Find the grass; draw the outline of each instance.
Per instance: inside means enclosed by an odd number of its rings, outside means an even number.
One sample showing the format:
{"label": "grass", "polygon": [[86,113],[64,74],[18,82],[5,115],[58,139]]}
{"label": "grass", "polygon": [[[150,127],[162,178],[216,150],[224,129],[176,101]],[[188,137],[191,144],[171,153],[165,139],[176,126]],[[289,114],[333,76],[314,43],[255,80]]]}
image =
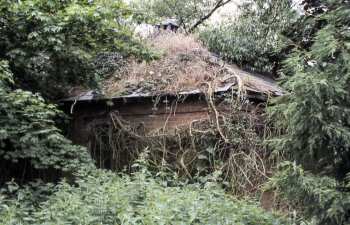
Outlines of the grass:
{"label": "grass", "polygon": [[187,91],[206,87],[205,83],[211,82],[212,86],[221,84],[219,78],[222,74],[222,68],[210,62],[212,56],[210,52],[205,48],[194,37],[181,34],[174,34],[164,33],[152,39],[148,40],[149,45],[154,49],[162,54],[159,60],[156,60],[149,63],[144,62],[140,62],[134,59],[130,59],[124,68],[113,75],[111,78],[104,82],[104,90],[106,94],[110,96],[128,94],[136,92],[159,94],[164,92],[171,93],[176,93],[182,91]]}
{"label": "grass", "polygon": [[260,75],[248,73],[240,69],[235,65],[227,64],[211,53],[192,35],[186,35],[179,33],[162,33],[157,36],[147,40],[149,47],[162,54],[159,59],[149,62],[141,62],[136,59],[128,59],[125,65],[119,69],[108,79],[103,82],[103,90],[106,95],[111,97],[136,93],[143,93],[151,94],[155,96],[165,93],[171,93],[175,94],[182,91],[190,91],[199,89],[206,93],[209,83],[212,88],[222,87],[229,82],[238,82],[238,90],[248,89],[267,94],[271,94],[283,91],[270,79]]}

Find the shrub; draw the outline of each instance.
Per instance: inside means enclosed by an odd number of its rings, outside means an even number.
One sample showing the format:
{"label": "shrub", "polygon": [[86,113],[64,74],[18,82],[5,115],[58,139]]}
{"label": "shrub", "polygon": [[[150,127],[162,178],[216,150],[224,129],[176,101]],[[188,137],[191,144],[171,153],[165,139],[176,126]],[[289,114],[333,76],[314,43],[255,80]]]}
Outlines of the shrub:
{"label": "shrub", "polygon": [[174,180],[170,181],[160,178],[151,178],[147,172],[138,172],[131,176],[123,175],[119,176],[110,172],[98,170],[88,174],[81,174],[75,185],[71,185],[64,181],[55,187],[55,192],[39,204],[34,205],[28,204],[28,200],[23,196],[28,196],[26,191],[18,191],[15,198],[0,197],[0,224],[77,224],[243,224],[258,225],[287,224],[286,220],[270,213],[265,212],[254,203],[241,201],[228,196],[214,183],[208,183],[203,186],[196,184],[184,184]]}
{"label": "shrub", "polygon": [[9,87],[14,84],[11,72],[6,61],[0,61],[0,155],[1,169],[6,172],[1,171],[0,182],[11,179],[17,173],[6,167],[6,162],[10,162],[15,165],[14,170],[19,171],[23,180],[25,172],[31,166],[26,167],[26,162],[36,169],[45,169],[52,168],[61,171],[74,171],[80,168],[88,166],[92,166],[92,161],[86,149],[82,147],[73,145],[70,141],[63,136],[58,128],[56,128],[54,120],[61,112],[53,105],[46,103],[40,95],[18,89],[13,90]]}
{"label": "shrub", "polygon": [[9,61],[18,86],[24,89],[41,93],[43,97],[56,100],[66,95],[68,90],[75,86],[97,86],[97,80],[98,72],[94,66],[93,61],[97,54],[101,52],[118,52],[124,56],[135,55],[141,58],[151,57],[146,49],[137,41],[133,38],[133,34],[127,23],[131,11],[119,0],[75,1],[71,0],[61,1],[32,0],[16,1],[4,0],[0,2],[0,58]]}
{"label": "shrub", "polygon": [[[307,17],[306,23],[313,19],[313,24],[317,24],[314,36],[308,47],[297,46],[284,63],[283,74],[283,86],[288,93],[274,101],[274,105],[269,110],[270,117],[274,122],[275,127],[279,129],[279,135],[268,141],[276,152],[283,154],[297,165],[293,166],[288,164],[273,179],[276,186],[289,201],[302,203],[302,213],[314,219],[316,224],[349,224],[350,200],[349,181],[348,177],[350,172],[350,91],[350,57],[349,53],[350,47],[349,37],[350,7],[349,1],[334,1],[320,0],[321,9],[313,8],[314,14]],[[315,7],[312,3],[311,8]]]}
{"label": "shrub", "polygon": [[349,118],[350,112],[350,101],[349,94],[350,78],[349,33],[348,26],[350,19],[349,15],[350,9],[349,4],[338,2],[324,3],[328,10],[314,19],[323,21],[323,27],[316,34],[310,49],[295,49],[284,63],[283,74],[283,86],[289,93],[274,100],[274,105],[268,109],[271,120],[276,121],[275,126],[285,130],[285,133],[269,141],[276,151],[287,153],[306,169],[319,173],[321,171],[342,180],[350,170],[349,158],[350,154],[350,122]]}
{"label": "shrub", "polygon": [[289,201],[295,208],[299,209],[300,214],[299,216],[306,218],[313,222],[313,224],[325,225],[332,224],[349,224],[350,222],[349,214],[350,210],[350,194],[344,190],[349,189],[349,184],[345,185],[344,188],[340,188],[335,179],[325,176],[317,176],[305,171],[299,166],[290,162],[285,162],[280,165],[279,170],[268,184],[271,187],[275,187],[279,195],[285,200]]}
{"label": "shrub", "polygon": [[276,73],[279,67],[279,63],[283,54],[283,49],[285,46],[285,40],[281,37],[281,33],[290,27],[296,17],[292,8],[292,3],[290,0],[264,1],[248,1],[240,6],[240,15],[236,18],[228,19],[220,24],[205,29],[200,33],[200,37],[210,50],[218,54],[222,57],[241,66],[254,71],[270,73]]}

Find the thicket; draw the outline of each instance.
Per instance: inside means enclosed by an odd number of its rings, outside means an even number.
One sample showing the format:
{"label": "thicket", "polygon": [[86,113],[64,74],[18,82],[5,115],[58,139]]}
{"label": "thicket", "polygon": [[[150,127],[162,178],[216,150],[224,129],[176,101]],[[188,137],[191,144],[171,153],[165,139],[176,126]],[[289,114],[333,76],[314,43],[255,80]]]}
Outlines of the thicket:
{"label": "thicket", "polygon": [[39,170],[51,168],[61,172],[75,171],[80,168],[88,167],[93,165],[90,157],[87,153],[85,148],[73,145],[70,141],[63,136],[61,132],[55,125],[55,120],[62,113],[53,105],[49,104],[38,94],[34,94],[30,92],[11,88],[14,84],[12,74],[6,61],[0,61],[0,152],[1,172],[0,181],[1,183],[9,179],[17,178],[19,182],[23,181],[34,176],[40,176],[36,173],[33,174],[32,168]]}
{"label": "thicket", "polygon": [[[304,11],[296,18],[289,1],[255,1],[247,4],[251,6],[260,6],[248,8],[242,7],[243,12],[233,23],[208,29],[201,34],[203,41],[212,49],[228,59],[241,65],[259,71],[271,72],[281,78],[280,83],[287,92],[284,96],[272,101],[268,115],[276,132],[273,138],[265,142],[273,149],[275,154],[282,155],[288,160],[293,161],[283,163],[270,183],[277,191],[283,197],[297,209],[300,217],[307,218],[311,224],[348,224],[350,212],[349,207],[349,142],[350,138],[349,107],[349,61],[349,42],[350,6],[349,1],[328,1],[324,0],[316,1],[303,1]],[[277,22],[271,25],[271,21]]]}
{"label": "thicket", "polygon": [[[310,24],[310,20],[314,20],[313,35],[309,45],[297,46],[284,62],[281,73],[283,86],[288,93],[274,101],[269,114],[271,118],[275,123],[275,127],[282,130],[281,134],[270,140],[270,144],[276,152],[284,153],[289,160],[296,161],[281,169],[273,181],[283,194],[294,202],[299,201],[305,210],[305,215],[317,224],[346,224],[350,223],[349,192],[349,182],[348,177],[350,170],[350,100],[349,96],[350,78],[350,33],[349,29],[350,19],[350,6],[349,1],[320,1],[317,5],[307,5],[311,16],[302,21]],[[309,171],[304,173],[303,170]]]}
{"label": "thicket", "polygon": [[[117,59],[133,56],[143,60],[149,60],[154,56],[138,41],[134,39],[129,23],[131,12],[122,1],[73,1],[34,0],[18,1],[2,0],[0,4],[0,93],[0,140],[1,182],[14,178],[18,181],[26,180],[36,177],[44,177],[53,173],[53,177],[57,178],[60,173],[91,166],[92,162],[85,148],[75,146],[67,139],[63,135],[60,129],[66,127],[64,116],[52,102],[68,95],[74,89],[97,88],[99,82],[110,70],[95,61],[103,55],[118,55]],[[112,68],[119,67],[113,63]]]}
{"label": "thicket", "polygon": [[[228,196],[208,177],[194,184],[189,184],[164,176],[157,178],[144,170],[131,176],[96,170],[86,149],[72,144],[57,127],[64,127],[61,112],[51,102],[67,95],[72,87],[79,86],[83,88],[96,86],[101,76],[117,68],[125,57],[134,56],[142,60],[148,60],[155,56],[134,39],[128,24],[132,12],[120,1],[105,0],[91,1],[70,0],[66,1],[42,0],[32,0],[18,1],[2,0],[0,4],[0,185],[5,187],[4,183],[11,180],[0,193],[0,224],[174,224],[268,224],[285,223],[285,220],[263,211],[256,204],[237,200]],[[111,68],[107,68],[99,62],[107,59],[113,61]],[[256,153],[247,151],[247,157],[257,157]],[[238,147],[237,134],[233,132],[232,137]],[[62,174],[68,179],[58,182]],[[42,177],[45,181],[33,181]],[[50,185],[47,180],[57,182]]]}
{"label": "thicket", "polygon": [[34,92],[40,92],[43,97],[56,100],[67,95],[72,87],[97,87],[102,74],[95,67],[94,60],[99,53],[108,52],[115,52],[124,57],[133,55],[143,59],[149,59],[154,56],[136,40],[135,40],[129,23],[131,12],[122,1],[103,0],[91,1],[78,0],[58,1],[51,0],[47,1],[37,0],[16,1],[2,0],[0,4],[0,58],[8,61],[17,87]]}
{"label": "thicket", "polygon": [[[97,170],[76,174],[78,178],[74,185],[62,181],[58,186],[46,185],[34,186],[18,190],[16,185],[12,184],[8,190],[0,195],[0,223],[5,225],[16,224],[138,224],[239,224],[264,225],[285,224],[289,222],[284,218],[264,211],[253,202],[238,200],[229,196],[214,181],[209,181],[204,184],[187,184],[169,176],[151,174],[144,166],[144,161],[139,161],[134,165],[138,171],[132,175],[118,175],[114,173]],[[47,193],[52,193],[48,197]]]}
{"label": "thicket", "polygon": [[[250,117],[238,117],[242,109],[234,107],[221,128],[218,121],[199,127],[189,133],[175,133],[170,140],[160,134],[141,141],[138,134],[121,123],[114,129],[125,133],[113,133],[114,147],[123,145],[138,146],[136,157],[129,155],[131,160],[136,160],[146,147],[153,147],[148,160],[162,170],[156,175],[144,170],[131,176],[119,175],[93,169],[92,160],[85,149],[74,145],[63,136],[57,125],[60,112],[46,100],[61,98],[74,86],[92,86],[97,84],[101,74],[111,69],[102,67],[101,71],[93,61],[105,54],[118,59],[132,55],[144,59],[151,59],[154,55],[133,39],[127,24],[132,13],[121,1],[52,1],[34,0],[18,1],[2,0],[0,5],[0,142],[1,184],[13,178],[19,181],[40,176],[41,171],[51,169],[58,173],[66,173],[70,179],[73,171],[75,180],[63,181],[56,185],[37,182],[21,188],[12,182],[0,195],[0,222],[6,224],[63,224],[67,223],[90,224],[128,223],[151,224],[159,223],[168,224],[284,224],[289,222],[262,211],[253,204],[248,204],[229,197],[211,181],[219,181],[236,192],[252,191],[246,187],[255,187],[266,180],[271,167],[263,161],[269,155],[260,138],[258,124]],[[350,4],[348,0],[333,1],[329,0],[305,1],[305,13],[296,20],[295,13],[291,8],[291,1],[259,1],[242,5],[242,15],[231,23],[207,30],[201,34],[204,41],[211,49],[227,59],[249,69],[277,74],[282,78],[281,83],[286,91],[285,95],[272,102],[268,113],[275,136],[266,143],[278,155],[282,155],[291,162],[284,162],[268,185],[272,189],[296,209],[301,222],[305,219],[312,224],[350,224],[350,212],[349,176],[350,168],[350,100],[349,96],[350,78]],[[179,181],[163,174],[165,168],[177,172],[174,176],[186,174],[194,184]],[[166,146],[179,149],[179,154],[175,155]],[[125,147],[116,149],[121,153],[129,149]],[[131,140],[127,144],[115,140]]]}
{"label": "thicket", "polygon": [[277,76],[277,72],[280,68],[280,64],[287,50],[288,43],[281,33],[288,31],[296,21],[298,17],[297,13],[293,8],[293,1],[289,0],[281,0],[263,1],[260,0],[256,1],[247,1],[239,6],[240,13],[237,17],[225,19],[218,25],[213,25],[201,31],[199,35],[201,39],[208,47],[212,51],[216,53],[225,59],[234,63],[242,67],[250,70]]}

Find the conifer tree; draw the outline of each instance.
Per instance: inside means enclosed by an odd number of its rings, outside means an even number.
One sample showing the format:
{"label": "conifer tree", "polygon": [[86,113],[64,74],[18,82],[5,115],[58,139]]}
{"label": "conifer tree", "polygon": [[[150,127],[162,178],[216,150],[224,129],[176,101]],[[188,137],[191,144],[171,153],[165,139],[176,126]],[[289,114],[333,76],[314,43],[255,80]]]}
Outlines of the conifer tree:
{"label": "conifer tree", "polygon": [[[288,156],[290,160],[296,162],[283,167],[285,170],[278,173],[274,180],[285,192],[290,199],[297,197],[303,200],[304,207],[308,209],[308,216],[313,217],[317,224],[349,224],[350,194],[347,190],[348,183],[346,178],[350,171],[350,28],[350,6],[349,1],[319,1],[322,6],[322,12],[316,10],[312,17],[320,26],[311,42],[310,47],[300,46],[296,47],[284,63],[282,83],[287,93],[275,101],[269,112],[270,118],[275,121],[275,126],[284,130],[284,134],[271,140],[274,150]],[[306,169],[307,173],[301,172]]]}

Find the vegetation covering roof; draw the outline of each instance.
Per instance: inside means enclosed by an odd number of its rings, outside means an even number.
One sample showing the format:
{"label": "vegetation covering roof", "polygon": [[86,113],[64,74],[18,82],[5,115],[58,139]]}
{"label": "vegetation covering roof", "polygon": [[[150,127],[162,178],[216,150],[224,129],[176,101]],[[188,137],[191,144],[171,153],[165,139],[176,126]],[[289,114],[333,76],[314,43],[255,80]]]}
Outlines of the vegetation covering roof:
{"label": "vegetation covering roof", "polygon": [[[149,46],[162,54],[160,58],[151,62],[141,62],[136,59],[128,59],[110,78],[103,82],[102,94],[107,98],[142,97],[164,95],[170,95],[193,94],[212,92],[225,92],[232,88],[242,93],[251,92],[268,95],[277,96],[283,93],[282,89],[278,86],[274,80],[265,76],[245,71],[233,64],[227,63],[214,54],[210,52],[193,36],[164,32],[148,40]],[[92,100],[98,96],[95,92],[89,91],[67,100]]]}
{"label": "vegetation covering roof", "polygon": [[216,90],[226,87],[230,84],[241,90],[248,90],[273,95],[280,95],[282,91],[273,80],[263,76],[247,72],[234,65],[226,63],[210,52],[198,41],[192,36],[188,36],[181,34],[170,33],[166,32],[155,37],[149,40],[150,46],[162,54],[159,60],[155,60],[149,63],[136,61],[132,59],[126,62],[125,66],[104,83],[103,88],[107,96],[114,97],[128,95],[149,95],[172,94],[178,94],[181,92],[189,92],[198,90],[205,91],[209,89]]}

